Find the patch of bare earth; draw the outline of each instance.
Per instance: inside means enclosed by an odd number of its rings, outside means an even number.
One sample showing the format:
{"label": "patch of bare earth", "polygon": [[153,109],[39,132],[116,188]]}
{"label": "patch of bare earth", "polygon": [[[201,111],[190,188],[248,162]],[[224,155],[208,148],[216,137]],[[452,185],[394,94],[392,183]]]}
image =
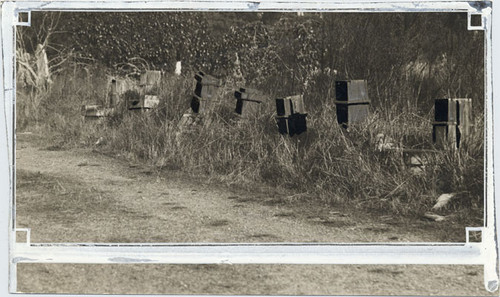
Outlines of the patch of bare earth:
{"label": "patch of bare earth", "polygon": [[[207,183],[201,178],[189,179],[183,174],[159,172],[142,165],[131,165],[127,162],[86,149],[56,150],[41,147],[28,137],[18,137],[17,152],[17,227],[28,227],[32,229],[31,242],[397,242],[464,241],[458,231],[445,232],[446,222],[435,223],[375,216],[356,211],[318,205],[304,201],[291,204],[279,192],[263,189],[247,192]],[[398,294],[475,295],[484,293],[481,266],[368,266],[346,265],[93,265],[61,264],[19,264],[18,269],[18,286],[20,291],[43,293],[78,293],[235,294]]]}

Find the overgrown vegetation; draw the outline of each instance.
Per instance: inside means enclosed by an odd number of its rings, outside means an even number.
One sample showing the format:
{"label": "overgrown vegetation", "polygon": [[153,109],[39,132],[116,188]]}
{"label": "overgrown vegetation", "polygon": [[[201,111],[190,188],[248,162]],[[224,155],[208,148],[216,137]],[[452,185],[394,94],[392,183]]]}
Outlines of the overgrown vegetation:
{"label": "overgrown vegetation", "polygon": [[[168,13],[134,14],[86,14],[67,15],[63,34],[50,36],[56,50],[46,48],[50,60],[60,61],[47,88],[37,88],[18,94],[18,129],[38,129],[53,136],[51,144],[63,147],[79,146],[94,147],[101,138],[99,149],[144,161],[167,170],[181,170],[194,175],[204,174],[217,181],[252,188],[256,183],[279,187],[294,193],[293,197],[327,204],[350,203],[359,207],[407,215],[417,215],[429,210],[440,193],[458,192],[462,198],[452,205],[461,217],[480,219],[483,199],[483,53],[481,32],[466,30],[466,15],[460,14],[311,14],[301,17],[291,14]],[[426,166],[417,172],[408,169],[401,151],[377,151],[380,133],[398,147],[432,149],[433,99],[442,97],[473,97],[475,126],[471,136],[460,150],[444,150],[425,154]],[[80,113],[81,104],[104,104],[108,101],[109,75],[135,75],[140,68],[154,68],[166,71],[161,84],[159,108],[148,113],[130,113],[121,105],[115,109],[120,111],[101,122],[85,122]],[[338,126],[335,115],[334,82],[340,79],[368,79],[372,115],[363,123],[352,125],[346,130]],[[202,124],[183,129],[177,124],[188,108],[194,87],[193,73],[201,68],[225,81],[213,103],[213,111],[203,117]],[[308,132],[290,138],[278,134],[275,122],[274,97],[303,93],[308,114]],[[263,93],[263,112],[246,121],[241,121],[234,112],[234,90],[243,86],[257,88]],[[20,50],[31,53],[37,46],[27,46],[26,39],[39,44],[32,32],[22,32]],[[169,67],[177,60],[183,60],[183,74],[177,77]],[[61,17],[54,14],[34,16],[34,25],[45,18]],[[229,25],[221,25],[223,18]]]}

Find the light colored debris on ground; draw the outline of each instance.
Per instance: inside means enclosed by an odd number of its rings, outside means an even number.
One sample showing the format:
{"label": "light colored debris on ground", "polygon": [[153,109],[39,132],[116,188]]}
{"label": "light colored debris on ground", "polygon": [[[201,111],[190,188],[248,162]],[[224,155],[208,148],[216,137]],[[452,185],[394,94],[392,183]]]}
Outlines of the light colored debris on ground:
{"label": "light colored debris on ground", "polygon": [[380,133],[375,136],[375,149],[380,152],[390,150],[394,150],[398,148],[398,147],[395,143],[394,139],[381,133]]}
{"label": "light colored debris on ground", "polygon": [[436,203],[432,208],[432,210],[438,210],[442,208],[448,204],[457,194],[458,193],[445,193],[447,194],[443,194],[438,197]]}
{"label": "light colored debris on ground", "polygon": [[409,163],[410,171],[414,174],[420,174],[424,173],[426,162],[421,158],[423,157],[416,155],[414,155],[410,157]]}
{"label": "light colored debris on ground", "polygon": [[96,141],[95,145],[98,146],[106,144],[106,139],[103,137],[98,137],[100,138]]}
{"label": "light colored debris on ground", "polygon": [[426,212],[423,216],[427,219],[438,222],[440,221],[444,221],[446,218],[447,217],[443,216],[430,212]]}
{"label": "light colored debris on ground", "polygon": [[197,115],[188,112],[188,113],[183,114],[183,115],[178,124],[178,126],[181,131],[191,126],[196,124],[196,119]]}

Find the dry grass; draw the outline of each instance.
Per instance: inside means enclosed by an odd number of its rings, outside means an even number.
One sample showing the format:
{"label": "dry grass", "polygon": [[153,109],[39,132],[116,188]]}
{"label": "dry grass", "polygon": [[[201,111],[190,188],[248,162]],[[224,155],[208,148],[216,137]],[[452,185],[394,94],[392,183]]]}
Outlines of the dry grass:
{"label": "dry grass", "polygon": [[[155,110],[143,113],[119,112],[101,122],[86,123],[79,114],[81,105],[105,102],[106,84],[101,83],[92,88],[92,81],[104,70],[97,67],[86,73],[73,68],[74,75],[59,75],[41,103],[43,115],[37,119],[38,129],[52,136],[50,140],[52,146],[69,147],[76,145],[93,146],[100,137],[106,140],[98,149],[121,155],[135,161],[147,162],[160,169],[181,170],[194,175],[206,175],[210,180],[251,189],[257,183],[291,191],[290,201],[306,199],[328,204],[345,203],[361,208],[406,215],[418,215],[430,209],[436,197],[445,192],[459,192],[463,198],[451,206],[455,211],[463,209],[466,217],[481,217],[483,198],[483,132],[482,117],[476,115],[475,129],[463,149],[428,154],[423,156],[430,161],[420,174],[413,173],[405,166],[401,152],[380,152],[376,150],[377,135],[383,133],[397,145],[409,148],[432,148],[431,126],[432,114],[393,110],[379,106],[365,122],[350,126],[347,131],[337,125],[333,102],[319,106],[307,102],[315,102],[315,97],[305,98],[308,110],[308,132],[292,137],[280,135],[274,121],[274,99],[265,95],[262,113],[242,122],[234,112],[235,100],[232,94],[238,86],[224,85],[219,91],[209,113],[202,118],[201,124],[183,129],[177,124],[188,108],[194,84],[192,77],[165,76],[160,89],[160,106]],[[22,113],[17,120],[31,122]],[[125,110],[121,104],[116,110]]]}

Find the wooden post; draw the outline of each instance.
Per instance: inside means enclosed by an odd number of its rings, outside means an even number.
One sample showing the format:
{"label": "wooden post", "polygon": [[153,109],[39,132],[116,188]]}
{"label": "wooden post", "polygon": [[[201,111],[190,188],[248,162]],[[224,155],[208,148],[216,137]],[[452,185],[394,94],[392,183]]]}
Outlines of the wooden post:
{"label": "wooden post", "polygon": [[116,105],[118,101],[117,98],[117,83],[116,79],[112,79],[111,82],[111,91],[109,103],[109,107],[112,108]]}

